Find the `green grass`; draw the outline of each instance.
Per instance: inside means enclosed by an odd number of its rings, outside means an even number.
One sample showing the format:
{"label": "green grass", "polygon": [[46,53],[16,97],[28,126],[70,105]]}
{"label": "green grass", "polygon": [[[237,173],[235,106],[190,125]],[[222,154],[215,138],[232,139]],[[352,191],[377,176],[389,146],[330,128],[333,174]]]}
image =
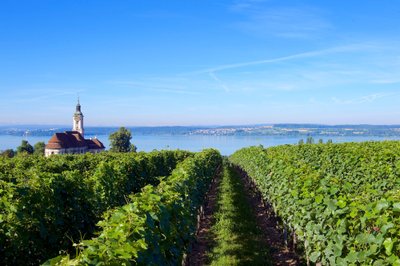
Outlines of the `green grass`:
{"label": "green grass", "polygon": [[257,226],[256,219],[252,209],[246,197],[242,182],[239,176],[232,168],[225,164],[224,170],[220,187],[217,209],[215,216],[215,223],[211,229],[215,241],[214,246],[208,254],[208,261],[210,265],[271,265],[269,252],[268,249],[262,241],[260,236],[261,234],[260,230]]}

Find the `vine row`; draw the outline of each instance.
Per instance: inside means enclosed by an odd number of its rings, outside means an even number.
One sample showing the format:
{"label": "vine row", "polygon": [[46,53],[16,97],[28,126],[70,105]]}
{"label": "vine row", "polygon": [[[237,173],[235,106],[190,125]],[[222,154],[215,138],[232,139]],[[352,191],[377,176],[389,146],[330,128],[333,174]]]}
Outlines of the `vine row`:
{"label": "vine row", "polygon": [[400,265],[400,147],[400,142],[388,141],[386,142],[376,142],[332,144],[285,145],[266,149],[262,147],[252,147],[239,150],[231,156],[230,160],[250,176],[266,200],[270,202],[276,214],[280,216],[287,231],[299,239],[302,244],[309,262],[325,265]]}
{"label": "vine row", "polygon": [[183,258],[195,236],[197,221],[197,215],[199,208],[202,204],[210,183],[222,162],[222,158],[218,151],[210,149],[196,154],[179,164],[169,177],[162,180],[158,186],[147,185],[138,193],[129,196],[130,203],[106,213],[103,220],[97,224],[103,229],[99,232],[99,236],[76,244],[77,250],[77,256],[73,259],[73,255],[61,256],[47,261],[45,265],[96,265],[100,264],[105,265],[175,265],[182,264]]}

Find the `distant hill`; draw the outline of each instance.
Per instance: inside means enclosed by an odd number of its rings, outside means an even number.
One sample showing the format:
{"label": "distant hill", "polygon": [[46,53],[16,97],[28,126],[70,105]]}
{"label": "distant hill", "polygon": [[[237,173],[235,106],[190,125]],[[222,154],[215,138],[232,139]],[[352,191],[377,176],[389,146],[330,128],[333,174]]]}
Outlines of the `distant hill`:
{"label": "distant hill", "polygon": [[[61,132],[71,130],[71,126],[61,126],[57,125],[53,126],[33,125],[20,125],[16,126],[0,126],[0,135],[7,135],[22,136],[26,134],[33,136],[50,136],[57,132]],[[161,127],[127,127],[132,131],[134,135],[184,135],[188,134],[193,131],[203,129],[203,127],[195,127],[173,126],[163,126]],[[91,127],[85,126],[85,135],[107,135],[118,130],[118,127]]]}
{"label": "distant hill", "polygon": [[[133,135],[196,135],[241,136],[251,135],[260,136],[278,135],[287,136],[400,136],[400,125],[333,125],[311,124],[261,124],[259,125],[211,126],[171,126],[149,127],[127,127],[132,131]],[[70,130],[69,126],[20,125],[18,126],[0,126],[0,135],[8,135],[21,136],[25,135],[34,136],[50,136],[57,132],[61,132]],[[85,135],[107,135],[118,130],[118,127],[85,127]]]}

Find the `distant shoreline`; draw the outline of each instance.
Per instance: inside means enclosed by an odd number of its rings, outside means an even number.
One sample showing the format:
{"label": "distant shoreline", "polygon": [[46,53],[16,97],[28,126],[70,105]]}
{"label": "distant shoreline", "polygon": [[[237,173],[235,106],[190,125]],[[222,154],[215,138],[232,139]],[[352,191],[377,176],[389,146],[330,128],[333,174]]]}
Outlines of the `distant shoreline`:
{"label": "distant shoreline", "polygon": [[[251,135],[243,136],[237,135],[229,136],[207,135],[156,135],[136,134],[134,131],[131,142],[135,144],[139,151],[149,152],[153,150],[160,150],[164,149],[171,150],[181,149],[196,152],[206,148],[213,148],[217,149],[224,155],[229,156],[239,149],[245,147],[262,145],[267,147],[291,144],[298,144],[301,138],[305,143],[308,136],[282,136],[278,135],[272,136],[259,136]],[[313,136],[314,142],[318,143],[320,139],[325,143],[331,139],[333,143],[354,142],[400,140],[400,136]],[[32,145],[40,141],[47,143],[51,136],[22,136],[0,135],[0,152],[9,149],[15,149],[20,145],[22,140],[27,140]],[[109,145],[108,135],[96,135],[108,149]],[[86,135],[87,138],[94,137],[94,135]]]}
{"label": "distant shoreline", "polygon": [[[132,131],[133,135],[190,135],[223,136],[297,136],[301,137],[308,136],[381,136],[385,137],[396,136],[400,136],[400,125],[334,125],[312,124],[260,124],[262,125],[224,126],[171,126],[127,127]],[[50,136],[57,132],[69,131],[71,127],[65,126],[39,125],[5,125],[0,127],[0,135],[23,136]],[[116,131],[119,127],[105,127],[94,126],[90,127],[85,127],[85,133],[88,135],[108,135]]]}

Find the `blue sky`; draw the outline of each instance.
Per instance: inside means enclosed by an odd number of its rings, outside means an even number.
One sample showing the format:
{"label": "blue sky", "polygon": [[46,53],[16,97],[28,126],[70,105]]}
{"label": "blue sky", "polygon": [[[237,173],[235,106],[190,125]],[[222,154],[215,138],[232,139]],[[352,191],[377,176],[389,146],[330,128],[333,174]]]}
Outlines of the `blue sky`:
{"label": "blue sky", "polygon": [[121,126],[251,124],[259,123],[400,124],[400,3],[394,0],[311,1],[247,0],[158,1],[44,0],[31,1],[3,0],[0,5],[0,124],[70,124],[79,93],[86,125],[106,125]]}

